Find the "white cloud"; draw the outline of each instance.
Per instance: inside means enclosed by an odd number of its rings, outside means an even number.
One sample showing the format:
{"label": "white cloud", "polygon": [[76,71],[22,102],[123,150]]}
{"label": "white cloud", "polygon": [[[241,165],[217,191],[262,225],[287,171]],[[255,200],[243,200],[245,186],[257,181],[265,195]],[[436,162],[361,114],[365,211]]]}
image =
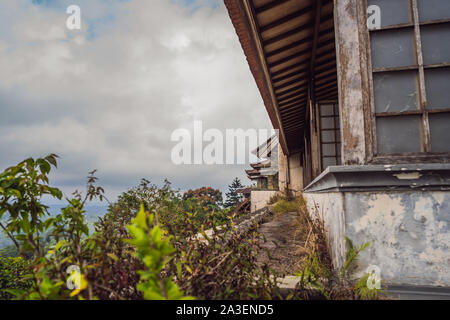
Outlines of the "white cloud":
{"label": "white cloud", "polygon": [[114,194],[134,184],[142,177],[159,180],[166,177],[182,189],[207,185],[223,188],[236,176],[244,177],[244,166],[199,166],[177,167],[170,163],[170,152],[173,145],[170,141],[170,132],[181,127],[191,128],[194,120],[203,120],[205,128],[270,128],[270,124],[257,89],[252,78],[236,35],[223,4],[216,9],[206,6],[195,10],[175,4],[169,0],[132,0],[127,2],[79,1],[83,19],[82,32],[65,30],[65,11],[45,6],[35,6],[24,0],[1,0],[0,6],[0,63],[0,149],[0,167],[4,168],[31,155],[38,156],[53,152],[62,155],[61,166],[54,176],[55,181],[68,190],[82,184],[86,172],[97,167],[107,188]]}

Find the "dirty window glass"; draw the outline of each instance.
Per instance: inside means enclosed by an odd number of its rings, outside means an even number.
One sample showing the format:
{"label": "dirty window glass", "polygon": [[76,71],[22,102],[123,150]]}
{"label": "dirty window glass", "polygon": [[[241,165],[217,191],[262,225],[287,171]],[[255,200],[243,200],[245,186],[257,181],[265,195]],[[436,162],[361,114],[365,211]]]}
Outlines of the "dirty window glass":
{"label": "dirty window glass", "polygon": [[326,156],[336,156],[336,145],[334,144],[323,144],[323,155]]}
{"label": "dirty window glass", "polygon": [[421,26],[422,48],[423,52],[424,64],[435,64],[446,63],[450,62],[450,23],[445,23],[447,24]]}
{"label": "dirty window glass", "polygon": [[335,142],[336,142],[335,135],[334,131],[322,131],[322,142],[326,143]]}
{"label": "dirty window glass", "polygon": [[432,152],[448,152],[450,149],[450,113],[441,113],[437,114],[430,114],[429,117],[430,128],[431,138],[431,146]]}
{"label": "dirty window glass", "polygon": [[[369,29],[372,68],[375,132],[377,139],[377,154],[421,153],[428,152],[435,153],[450,152],[450,53],[450,0],[368,0],[368,5],[378,5],[381,10],[381,29]],[[418,16],[412,13],[417,12]]]}
{"label": "dirty window glass", "polygon": [[335,128],[334,119],[333,117],[322,117],[321,119],[321,123],[322,129],[333,129]]}
{"label": "dirty window glass", "polygon": [[332,157],[324,157],[323,160],[323,169],[324,171],[327,167],[331,166],[333,166],[337,165],[336,160],[336,158]]}
{"label": "dirty window glass", "polygon": [[374,82],[375,106],[377,113],[396,112],[400,112],[418,109],[417,92],[418,92],[417,71],[403,71],[401,72],[388,72],[376,73],[373,78]]}
{"label": "dirty window glass", "polygon": [[340,150],[341,146],[339,142],[341,141],[340,134],[339,123],[340,119],[339,114],[339,106],[336,102],[336,104],[319,104],[320,119],[321,125],[320,132],[321,146],[322,166],[324,171],[329,165],[341,165],[341,154]]}
{"label": "dirty window glass", "polygon": [[[450,0],[418,0],[419,18],[421,22],[426,21],[435,20],[446,19],[450,18]],[[395,1],[390,0],[394,3]]]}
{"label": "dirty window glass", "polygon": [[411,23],[412,21],[411,15],[410,0],[368,0],[368,6],[374,5],[378,5],[381,10],[381,27],[400,24]]}
{"label": "dirty window glass", "polygon": [[421,152],[421,141],[420,126],[421,116],[395,116],[393,117],[386,117],[378,118],[376,122],[378,151],[381,154],[412,153]]}
{"label": "dirty window glass", "polygon": [[[425,78],[427,97],[427,105],[428,109],[445,109],[450,108],[450,68],[432,69],[425,70]],[[449,134],[450,137],[450,131]]]}
{"label": "dirty window glass", "polygon": [[320,106],[321,112],[321,116],[333,116],[334,114],[334,110],[333,105],[322,105]]}
{"label": "dirty window glass", "polygon": [[390,30],[375,32],[371,34],[372,63],[374,69],[397,67],[412,66],[417,64],[414,42],[414,31],[411,27],[406,29],[396,30]]}

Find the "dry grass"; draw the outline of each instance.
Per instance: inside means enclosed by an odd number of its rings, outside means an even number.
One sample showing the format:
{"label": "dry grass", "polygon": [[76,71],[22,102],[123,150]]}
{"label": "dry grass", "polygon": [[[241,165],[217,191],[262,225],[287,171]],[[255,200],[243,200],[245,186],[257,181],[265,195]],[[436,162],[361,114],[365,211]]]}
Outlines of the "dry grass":
{"label": "dry grass", "polygon": [[303,197],[300,197],[296,200],[299,204],[298,232],[298,237],[303,241],[304,245],[298,249],[305,253],[308,255],[317,255],[324,267],[326,267],[329,271],[333,269],[332,259],[331,258],[329,244],[327,237],[324,220],[322,215],[320,215],[317,208],[314,216],[311,215],[307,207],[306,202]]}

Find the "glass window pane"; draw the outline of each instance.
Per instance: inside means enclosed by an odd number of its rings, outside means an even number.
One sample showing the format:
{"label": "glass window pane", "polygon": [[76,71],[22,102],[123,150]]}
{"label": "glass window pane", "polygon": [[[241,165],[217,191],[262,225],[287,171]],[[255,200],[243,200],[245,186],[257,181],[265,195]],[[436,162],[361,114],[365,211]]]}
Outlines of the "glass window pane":
{"label": "glass window pane", "polygon": [[387,117],[377,118],[376,124],[377,130],[377,137],[378,153],[383,154],[417,152],[421,152],[421,139],[420,126],[421,116],[399,116],[397,117]]}
{"label": "glass window pane", "polygon": [[326,118],[321,118],[321,128],[324,129],[333,129],[334,127],[334,117],[328,117]]}
{"label": "glass window pane", "polygon": [[323,144],[322,146],[322,150],[323,156],[336,156],[336,152],[335,145],[333,144]]}
{"label": "glass window pane", "polygon": [[323,166],[325,170],[327,167],[336,165],[336,158],[323,158]]}
{"label": "glass window pane", "polygon": [[334,131],[322,131],[322,142],[326,143],[329,142],[335,142],[335,138]]}
{"label": "glass window pane", "polygon": [[450,22],[445,24],[431,25],[421,27],[422,47],[423,52],[424,64],[437,64],[441,63],[450,62]]}
{"label": "glass window pane", "polygon": [[322,105],[320,106],[321,112],[321,116],[333,116],[334,114],[334,112],[333,105]]}
{"label": "glass window pane", "polygon": [[431,148],[432,152],[450,152],[450,113],[442,113],[440,114],[430,114],[429,117],[430,128],[431,138]]}
{"label": "glass window pane", "polygon": [[371,42],[372,60],[373,68],[377,69],[379,68],[400,67],[417,65],[414,42],[414,34],[413,29],[408,28],[408,29],[397,30],[381,31],[371,33]]}
{"label": "glass window pane", "polygon": [[450,0],[418,0],[419,18],[421,22],[424,21],[437,20],[450,18]]}
{"label": "glass window pane", "polygon": [[435,109],[450,108],[450,68],[443,68],[441,69],[431,69],[425,70],[425,78],[427,97],[428,104],[427,109]]}
{"label": "glass window pane", "polygon": [[374,73],[374,84],[375,108],[377,113],[410,111],[409,110],[418,110],[418,88],[417,71],[402,71],[398,72],[392,72]]}
{"label": "glass window pane", "polygon": [[368,0],[368,6],[373,5],[378,5],[381,10],[381,27],[387,26],[408,23],[412,22],[411,15],[410,0]]}

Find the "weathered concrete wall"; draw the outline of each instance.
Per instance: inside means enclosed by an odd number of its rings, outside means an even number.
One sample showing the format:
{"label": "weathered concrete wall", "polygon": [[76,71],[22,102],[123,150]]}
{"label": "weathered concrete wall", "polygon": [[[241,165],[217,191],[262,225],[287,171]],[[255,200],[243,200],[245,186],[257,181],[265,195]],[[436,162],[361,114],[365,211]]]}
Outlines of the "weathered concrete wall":
{"label": "weathered concrete wall", "polygon": [[[278,181],[279,191],[284,192],[288,188],[296,193],[300,193],[304,187],[303,178],[303,169],[300,165],[300,159],[301,155],[300,153],[292,155],[288,157],[284,154],[280,146],[278,154],[279,155],[278,162],[279,170]],[[287,174],[289,171],[289,180]]]}
{"label": "weathered concrete wall", "polygon": [[344,235],[348,236],[356,245],[371,241],[370,247],[361,253],[358,270],[356,276],[361,276],[370,265],[377,265],[381,270],[381,278],[389,284],[440,286],[450,287],[450,192],[436,191],[399,191],[390,192],[306,193],[305,197],[310,208],[316,204],[323,215],[327,226],[334,259],[337,266],[341,267],[344,258],[345,248]]}
{"label": "weathered concrete wall", "polygon": [[288,157],[289,165],[289,175],[290,173],[289,189],[293,191],[297,194],[302,192],[300,191],[302,191],[304,187],[303,182],[303,169],[300,165],[300,158],[301,154],[300,153],[292,155]]}
{"label": "weathered concrete wall", "polygon": [[278,146],[278,157],[279,177],[278,175],[279,181],[279,190],[281,191],[285,191],[287,187],[287,158],[285,154],[284,154],[280,144]]}
{"label": "weathered concrete wall", "polygon": [[251,211],[252,213],[265,207],[266,207],[271,197],[272,197],[278,193],[278,191],[262,191],[254,190],[256,191],[251,191]]}
{"label": "weathered concrete wall", "polygon": [[334,266],[339,269],[343,267],[346,249],[345,246],[345,231],[344,208],[344,194],[339,192],[335,192],[331,193],[307,193],[303,194],[306,201],[309,212],[317,217],[323,217],[324,220],[328,238],[330,244],[331,254]]}

